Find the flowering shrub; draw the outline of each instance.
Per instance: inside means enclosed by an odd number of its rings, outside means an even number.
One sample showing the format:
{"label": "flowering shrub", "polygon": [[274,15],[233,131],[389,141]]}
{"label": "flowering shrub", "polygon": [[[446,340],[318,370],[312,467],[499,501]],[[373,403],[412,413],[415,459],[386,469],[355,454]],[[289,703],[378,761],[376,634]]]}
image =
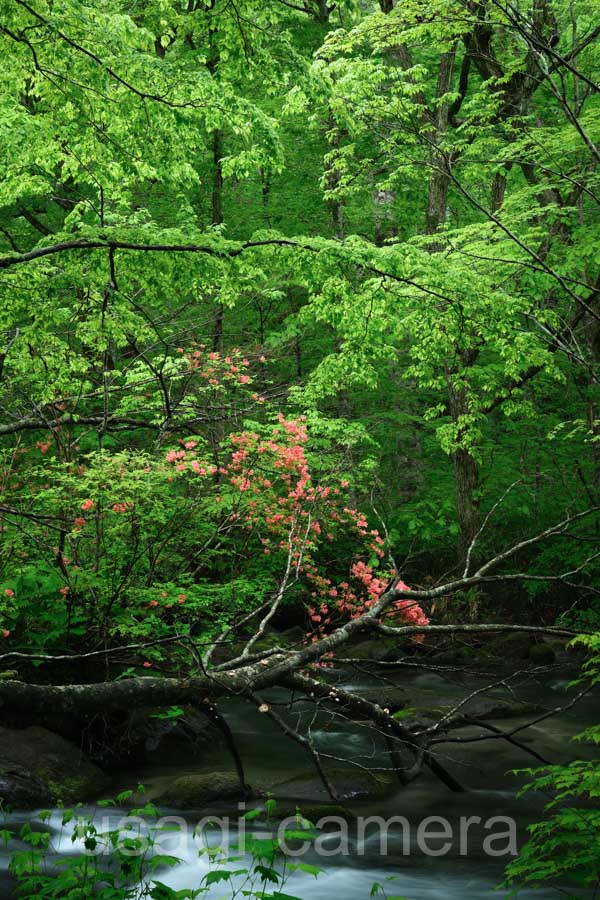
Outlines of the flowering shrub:
{"label": "flowering shrub", "polygon": [[[326,483],[314,480],[306,452],[308,435],[304,417],[290,421],[279,413],[277,423],[265,437],[252,430],[229,436],[233,449],[228,462],[218,469],[238,495],[235,511],[230,513],[230,521],[252,532],[259,541],[264,555],[279,554],[293,572],[294,583],[303,580],[309,588],[313,604],[307,609],[312,629],[306,635],[315,642],[343,617],[354,619],[365,613],[377,602],[396,573],[392,570],[377,569],[384,556],[384,542],[377,529],[370,529],[366,518],[358,510],[345,506],[345,494],[350,482],[331,475]],[[333,564],[327,558],[327,545],[335,544],[340,535],[345,539],[352,534],[355,556],[368,555],[371,563],[359,558],[350,564],[349,581],[337,581],[322,573],[331,570]],[[193,472],[204,476],[214,473],[214,468],[199,461],[197,442],[185,442],[182,449],[169,451],[165,458],[180,472]],[[427,625],[429,621],[418,604],[407,599],[394,601],[387,615],[394,620],[417,625]],[[399,582],[399,590],[410,589],[403,582]]]}
{"label": "flowering shrub", "polygon": [[[171,439],[155,454],[137,450],[98,450],[69,458],[44,446],[34,460],[27,449],[11,456],[3,471],[2,486],[17,516],[13,527],[5,527],[5,544],[12,562],[4,567],[4,605],[0,609],[0,627],[41,647],[94,643],[99,639],[156,639],[188,631],[192,624],[209,640],[232,621],[277,595],[283,604],[291,597],[308,607],[307,641],[314,641],[345,620],[357,618],[375,605],[396,573],[385,562],[384,539],[361,512],[348,503],[351,485],[339,471],[339,459],[333,451],[312,453],[306,418],[287,418],[280,413],[229,432],[218,441],[210,430]],[[225,409],[234,410],[241,393],[254,408],[261,396],[251,393],[250,361],[237,353],[222,355],[200,346],[189,351],[183,348],[173,363],[174,378],[192,378],[185,397],[198,399],[200,392],[220,393]],[[409,599],[395,601],[386,614],[389,620],[423,625],[428,621],[419,606]],[[160,661],[161,649],[148,649],[146,664]],[[67,444],[58,436],[57,447]]]}

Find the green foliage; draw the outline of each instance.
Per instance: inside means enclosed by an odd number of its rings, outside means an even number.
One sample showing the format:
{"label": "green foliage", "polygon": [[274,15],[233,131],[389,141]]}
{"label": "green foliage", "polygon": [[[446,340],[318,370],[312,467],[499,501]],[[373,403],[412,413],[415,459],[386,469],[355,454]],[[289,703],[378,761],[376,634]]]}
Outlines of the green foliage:
{"label": "green foliage", "polygon": [[[586,88],[597,78],[598,58],[590,0],[543,0],[532,21],[506,4],[484,5],[476,12],[457,0],[438,0],[424,14],[422,0],[374,4],[238,0],[176,4],[155,0],[134,10],[120,1],[53,4],[11,4],[2,32],[0,243],[3,258],[74,240],[92,244],[2,269],[0,404],[12,414],[1,434],[8,487],[17,471],[26,484],[50,484],[46,515],[63,502],[67,477],[56,463],[87,465],[99,448],[107,455],[93,463],[99,478],[113,477],[107,456],[131,460],[130,481],[118,476],[114,485],[148,511],[157,493],[155,536],[176,517],[203,542],[208,529],[164,493],[156,457],[174,435],[203,439],[207,458],[219,456],[224,434],[248,419],[265,421],[252,405],[266,402],[309,417],[312,433],[343,444],[357,492],[369,498],[374,486],[399,558],[419,547],[418,576],[435,560],[444,568],[515,479],[525,486],[506,498],[497,528],[481,537],[486,552],[553,520],[567,504],[571,510],[597,502],[597,329],[595,284],[598,177],[593,148],[599,137],[598,93]],[[249,385],[212,384],[187,369],[188,355],[213,346],[235,358],[240,343],[252,369]],[[11,532],[8,550],[28,555],[43,598],[52,594],[52,564]],[[122,595],[114,561],[79,577],[81,591]],[[574,543],[535,561],[550,575],[582,561]],[[103,536],[124,552],[137,525],[125,517]],[[461,474],[457,458],[476,463],[465,513],[457,499]],[[261,592],[262,580],[245,572],[230,579],[233,594]],[[214,522],[217,504],[204,497],[202,516]],[[185,550],[166,543],[176,572]],[[139,534],[147,547],[154,539],[147,515]],[[544,585],[528,583],[532,608]],[[211,591],[214,550],[203,585]]]}
{"label": "green foliage", "polygon": [[379,896],[383,898],[383,900],[406,900],[406,898],[400,896],[387,893],[387,888],[390,882],[395,881],[395,876],[389,876],[386,880],[386,884],[382,884],[378,882],[375,882],[372,887],[370,893],[370,897]]}
{"label": "green foliage", "polygon": [[[530,837],[515,860],[508,865],[506,872],[508,885],[570,884],[568,896],[579,897],[577,890],[598,889],[600,874],[600,764],[597,760],[589,761],[576,760],[567,765],[524,770],[525,774],[536,776],[519,793],[537,791],[552,797],[545,807],[547,815],[543,820],[529,827]],[[583,667],[582,677],[579,682],[588,681],[590,685],[600,684],[600,633],[592,635],[581,635],[574,643],[583,644],[592,654]],[[577,735],[576,740],[600,743],[600,724]]]}
{"label": "green foliage", "polygon": [[[586,807],[581,803],[591,800],[597,802],[600,797],[600,768],[597,763],[576,761],[567,766],[558,766],[547,769],[527,785],[526,790],[553,794],[553,799],[545,806],[548,814],[544,820],[529,827],[530,837],[522,848],[517,859],[507,867],[509,883],[533,884],[570,882],[580,888],[597,887],[600,856],[600,810]],[[572,887],[569,896],[579,896],[571,891],[578,889]],[[534,770],[527,770],[527,775],[536,774]]]}
{"label": "green foliage", "polygon": [[[51,811],[39,811],[36,821],[24,823],[16,834],[9,828],[2,829],[0,835],[5,844],[15,837],[26,849],[11,852],[10,871],[15,880],[17,897],[52,898],[56,900],[84,900],[92,896],[105,900],[194,900],[207,894],[213,885],[221,885],[229,891],[231,897],[241,895],[259,900],[300,900],[284,892],[289,877],[295,871],[317,877],[321,870],[311,864],[290,862],[285,849],[294,841],[312,841],[316,835],[314,829],[298,814],[299,827],[287,827],[272,838],[245,832],[242,840],[232,847],[214,846],[204,831],[194,833],[199,858],[207,862],[210,868],[193,886],[175,891],[155,876],[162,870],[172,868],[183,861],[176,856],[162,851],[161,839],[183,834],[181,824],[175,823],[161,824],[155,807],[150,803],[140,808],[132,809],[111,829],[102,832],[93,816],[78,809],[64,810],[59,833],[39,829],[51,818]],[[270,798],[263,809],[258,808],[247,813],[244,818],[249,821],[266,814],[267,822],[275,810],[275,802]],[[80,848],[75,856],[59,854],[57,846],[69,833],[73,844]],[[136,792],[124,791],[115,798],[99,803],[104,808],[129,802]]]}
{"label": "green foliage", "polygon": [[[281,593],[283,607],[331,591],[359,556],[383,577],[375,529],[412,584],[463,568],[466,548],[476,542],[472,562],[524,541],[515,563],[532,577],[500,601],[506,616],[597,629],[597,514],[532,550],[526,539],[566,517],[599,505],[598,152],[600,129],[599,59],[592,0],[539,0],[526,10],[513,3],[409,0],[378,3],[262,0],[144,1],[4,3],[0,39],[0,407],[0,634],[8,647],[36,655],[144,645],[125,664],[102,666],[102,676],[117,679],[153,672],[186,673],[207,644]],[[297,521],[272,525],[296,488],[281,449],[281,417],[309,430],[304,457],[314,493],[298,513],[310,523],[303,538]],[[560,791],[590,793],[595,769],[576,764],[539,777],[564,779]],[[580,838],[567,818],[535,832],[530,865],[554,829]],[[488,601],[473,593],[459,596],[451,615],[475,617]],[[274,876],[273,860],[256,844],[263,893]],[[108,900],[131,873],[119,859],[113,882],[97,886]],[[88,871],[80,860],[67,872],[74,898]],[[97,655],[82,664],[85,679],[97,677]],[[176,720],[181,710],[173,706],[157,715]],[[252,461],[235,468],[241,449]],[[38,837],[22,836],[36,854]],[[173,896],[155,881],[156,897]],[[39,891],[58,890],[48,877]],[[310,577],[299,570],[310,555]],[[230,877],[217,868],[214,883]]]}

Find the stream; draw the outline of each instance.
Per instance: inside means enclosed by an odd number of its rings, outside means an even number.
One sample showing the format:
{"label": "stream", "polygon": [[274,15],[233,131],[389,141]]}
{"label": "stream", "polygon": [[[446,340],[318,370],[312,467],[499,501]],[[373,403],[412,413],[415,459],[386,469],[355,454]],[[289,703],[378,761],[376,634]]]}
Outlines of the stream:
{"label": "stream", "polygon": [[[505,741],[491,740],[466,745],[440,744],[438,758],[466,788],[463,793],[452,793],[427,771],[405,788],[393,779],[383,741],[376,740],[366,729],[324,712],[316,717],[306,701],[297,702],[288,721],[311,723],[311,734],[326,763],[346,785],[352,785],[352,773],[386,775],[387,785],[377,797],[349,789],[345,805],[358,817],[397,817],[387,830],[387,847],[382,845],[382,830],[376,821],[364,826],[364,819],[339,824],[344,833],[329,827],[320,832],[318,853],[312,848],[298,859],[323,868],[318,877],[294,871],[282,890],[305,900],[367,900],[375,881],[384,885],[389,897],[411,900],[468,900],[508,896],[508,890],[497,890],[513,846],[523,844],[527,825],[539,819],[547,797],[528,795],[519,799],[515,793],[528,778],[511,774],[509,770],[540,765],[529,754]],[[310,757],[304,749],[284,735],[268,717],[234,699],[221,706],[243,757],[248,784],[273,793],[281,807],[291,812],[297,806],[332,803],[316,774]],[[172,869],[159,869],[156,878],[173,888],[199,887],[210,866],[205,856],[198,856],[199,843],[191,831],[199,818],[211,815],[230,818],[230,829],[206,828],[205,835],[209,845],[235,840],[238,817],[247,807],[230,801],[212,804],[210,810],[165,811],[183,819],[187,833],[185,842],[178,834],[165,837],[160,849],[178,856],[183,861]],[[569,739],[598,719],[598,694],[589,693],[574,706],[518,734],[519,740],[553,763],[564,763],[573,758],[593,758],[594,749],[586,744],[569,745]],[[407,670],[387,676],[387,682],[404,687],[417,706],[453,707],[461,698],[492,680],[456,673],[445,675]],[[122,777],[122,787],[131,787],[141,780],[150,798],[179,776],[229,770],[232,764],[217,745],[203,754],[201,763],[185,766],[169,764],[168,758]],[[567,704],[579,690],[569,686],[570,673],[545,674],[541,683],[532,676],[512,693],[500,684],[485,697],[533,705],[542,711]],[[329,677],[344,688],[377,690],[381,681],[336,670]],[[56,832],[53,843],[60,854],[77,852],[68,828],[60,835],[61,812],[56,810],[49,823]],[[4,848],[0,870],[0,900],[14,896],[7,873],[8,851]],[[123,816],[123,810],[105,809],[94,812],[97,819],[113,827]],[[553,888],[519,891],[519,898],[547,898],[559,896]],[[273,690],[263,698],[284,713],[285,694]],[[533,717],[490,719],[499,727],[511,729]],[[274,826],[259,818],[245,824],[248,831],[266,833]],[[232,896],[218,883],[205,896],[210,900]],[[14,812],[12,822],[31,821],[34,813]],[[419,827],[427,817],[438,817],[427,826],[427,838],[419,834]],[[461,735],[482,734],[481,728],[472,726]],[[467,818],[478,817],[465,827]],[[242,861],[226,868],[244,866]]]}

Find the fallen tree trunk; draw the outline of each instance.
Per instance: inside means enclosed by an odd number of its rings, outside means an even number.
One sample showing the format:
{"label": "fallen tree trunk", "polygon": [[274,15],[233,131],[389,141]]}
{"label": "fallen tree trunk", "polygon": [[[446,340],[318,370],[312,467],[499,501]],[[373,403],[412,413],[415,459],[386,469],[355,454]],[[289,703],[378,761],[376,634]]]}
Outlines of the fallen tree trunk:
{"label": "fallen tree trunk", "polygon": [[[89,684],[33,684],[12,679],[0,681],[0,709],[5,716],[16,712],[32,721],[48,712],[84,721],[96,716],[127,712],[139,708],[158,708],[185,704],[201,709],[209,719],[218,719],[241,782],[245,786],[243,765],[232,734],[217,707],[219,699],[233,696],[243,698],[256,705],[256,692],[273,687],[282,687],[293,693],[300,693],[309,701],[342,711],[346,717],[367,722],[388,746],[392,767],[403,784],[410,783],[426,767],[451,791],[463,790],[461,785],[433,754],[432,746],[440,741],[438,727],[416,733],[394,717],[390,710],[355,693],[339,688],[311,675],[301,674],[300,668],[317,661],[334,646],[343,644],[359,631],[378,631],[404,638],[414,636],[430,630],[435,633],[477,633],[481,634],[523,631],[565,636],[573,636],[563,629],[512,626],[502,624],[419,626],[383,626],[377,616],[398,594],[392,586],[375,607],[363,616],[340,627],[332,635],[298,651],[266,652],[262,658],[230,669],[206,670],[186,678],[143,676]],[[307,747],[326,785],[328,781],[316,748],[289,726],[287,735]],[[399,746],[413,758],[410,765],[403,766],[400,761]],[[198,666],[198,653],[192,655]],[[489,736],[502,737],[497,731]]]}

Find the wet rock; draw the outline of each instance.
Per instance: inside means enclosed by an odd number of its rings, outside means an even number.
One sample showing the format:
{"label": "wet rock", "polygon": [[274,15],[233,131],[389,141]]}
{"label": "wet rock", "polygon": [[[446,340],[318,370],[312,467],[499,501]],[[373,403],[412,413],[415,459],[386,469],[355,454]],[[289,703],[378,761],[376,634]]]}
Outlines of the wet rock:
{"label": "wet rock", "polygon": [[369,638],[364,640],[349,643],[345,649],[343,655],[349,658],[361,660],[382,660],[390,651],[393,647],[393,641]]}
{"label": "wet rock", "polygon": [[494,654],[489,651],[486,646],[466,645],[461,645],[456,642],[453,646],[439,651],[433,651],[431,659],[436,664],[447,666],[454,666],[459,669],[467,665],[480,664],[485,665],[489,660],[494,658]]}
{"label": "wet rock", "polygon": [[90,736],[90,754],[103,765],[112,768],[156,762],[174,765],[183,765],[199,760],[208,747],[213,747],[222,741],[221,733],[206,715],[191,707],[184,707],[183,716],[172,717],[167,709],[139,708],[125,716],[118,717],[114,716],[104,720],[102,731]]}
{"label": "wet rock", "polygon": [[283,646],[287,646],[302,645],[306,640],[306,634],[304,629],[298,626],[293,626],[279,633],[280,644]]}
{"label": "wet rock", "polygon": [[[327,773],[329,779],[334,787],[339,799],[344,800],[377,797],[382,797],[389,793],[392,784],[391,780],[367,771],[332,770]],[[309,801],[330,800],[329,795],[322,781],[316,773],[310,772],[287,780],[271,786],[271,791],[276,797],[297,799],[303,816],[306,804],[301,801],[305,800]]]}
{"label": "wet rock", "polygon": [[[319,804],[307,803],[296,806],[286,804],[278,805],[274,811],[273,818],[280,821],[294,817],[298,814],[299,818],[307,820],[314,825],[319,826],[320,821],[328,818],[351,822],[356,820],[356,814],[340,804],[332,803],[325,803]],[[335,821],[323,822],[322,827],[335,827]],[[290,827],[293,827],[293,823],[289,822]]]}
{"label": "wet rock", "polygon": [[199,774],[182,776],[174,780],[154,801],[159,804],[179,809],[193,809],[202,808],[215,801],[226,800],[238,800],[247,799],[248,793],[242,786],[236,773],[232,772],[212,772],[207,774]]}
{"label": "wet rock", "polygon": [[493,648],[496,654],[502,658],[525,660],[529,658],[529,653],[531,648],[534,643],[534,639],[531,634],[520,632],[514,632],[498,636],[493,642]]}
{"label": "wet rock", "polygon": [[[267,625],[264,633],[259,639],[255,641],[251,648],[251,654],[257,654],[267,652],[281,646],[285,645],[285,641],[282,633]],[[223,663],[229,660],[233,660],[242,654],[246,648],[248,640],[250,640],[252,634],[250,631],[244,638],[225,644],[223,647],[217,648],[213,657],[213,662]],[[304,631],[302,635],[304,640]]]}
{"label": "wet rock", "polygon": [[[542,707],[532,703],[494,698],[478,697],[468,703],[458,711],[457,716],[466,719],[470,718],[484,720],[521,718],[535,715],[543,711]],[[414,708],[407,708],[394,716],[399,719],[411,730],[420,730],[430,726],[449,713],[453,705],[452,701],[443,705],[419,704]]]}
{"label": "wet rock", "polygon": [[503,700],[492,698],[489,699],[477,700],[467,705],[465,709],[466,714],[474,718],[501,719],[517,718],[537,714],[543,709],[535,704],[509,700]]}
{"label": "wet rock", "polygon": [[387,709],[393,714],[409,705],[410,696],[406,691],[401,688],[387,685],[383,685],[375,688],[364,688],[357,692],[357,696],[379,705],[383,709]]}
{"label": "wet rock", "polygon": [[203,755],[208,747],[212,747],[222,742],[222,734],[207,717],[193,708],[185,707],[183,716],[176,718],[160,718],[161,712],[154,710],[139,718],[138,729],[139,738],[144,742],[145,758],[150,762],[164,763],[166,759],[171,764],[184,764]]}
{"label": "wet rock", "polygon": [[[281,638],[279,633],[271,631],[262,636],[252,645],[251,652],[253,653],[262,653],[281,646]],[[242,646],[242,652],[245,647],[245,643]]]}
{"label": "wet rock", "polygon": [[552,646],[548,643],[544,642],[540,642],[531,646],[529,650],[529,660],[536,665],[542,666],[546,665],[550,665],[554,663],[556,659],[556,653]]}
{"label": "wet rock", "polygon": [[0,797],[7,806],[26,808],[53,804],[58,802],[69,803],[94,799],[107,789],[110,783],[108,776],[85,756],[77,746],[64,738],[40,726],[32,726],[21,729],[8,729],[0,726]]}

